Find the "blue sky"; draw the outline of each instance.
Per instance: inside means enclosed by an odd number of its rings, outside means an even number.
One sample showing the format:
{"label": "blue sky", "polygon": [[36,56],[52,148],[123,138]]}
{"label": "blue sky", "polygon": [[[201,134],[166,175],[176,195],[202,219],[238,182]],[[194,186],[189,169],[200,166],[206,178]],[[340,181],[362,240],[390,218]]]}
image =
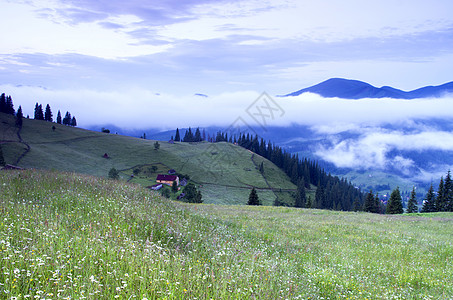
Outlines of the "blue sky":
{"label": "blue sky", "polygon": [[[0,47],[0,88],[24,106],[26,112],[31,113],[35,102],[50,102],[52,106],[70,110],[79,117],[81,126],[116,118],[123,125],[130,124],[130,119],[117,116],[120,112],[129,111],[122,106],[124,102],[147,113],[168,113],[159,108],[162,102],[172,102],[174,110],[189,102],[194,109],[202,110],[205,105],[200,99],[192,99],[196,93],[206,94],[212,99],[237,97],[238,109],[244,109],[238,104],[252,101],[264,90],[272,95],[289,93],[333,77],[341,77],[362,80],[377,86],[388,85],[405,90],[452,81],[453,57],[453,2],[448,0],[386,0],[378,1],[344,0],[311,1],[291,0],[280,1],[260,0],[233,1],[195,0],[182,1],[56,0],[4,0],[0,3],[2,40]],[[98,120],[83,111],[86,105],[98,105]],[[108,110],[105,114],[99,115],[101,109]]]}

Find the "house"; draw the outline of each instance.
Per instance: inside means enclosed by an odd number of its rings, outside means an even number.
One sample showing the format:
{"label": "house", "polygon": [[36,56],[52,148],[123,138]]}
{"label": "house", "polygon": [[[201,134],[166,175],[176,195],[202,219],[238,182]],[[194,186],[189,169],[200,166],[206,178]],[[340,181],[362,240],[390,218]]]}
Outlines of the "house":
{"label": "house", "polygon": [[172,169],[168,171],[168,174],[172,175],[176,174],[176,170]]}
{"label": "house", "polygon": [[161,184],[155,184],[155,185],[148,187],[151,188],[153,190],[160,190],[161,189],[163,185]]}
{"label": "house", "polygon": [[106,153],[104,153],[103,158],[109,159],[110,158],[108,154]]}
{"label": "house", "polygon": [[176,182],[177,185],[179,185],[179,177],[175,175],[158,174],[156,180],[157,183],[165,184],[171,186],[173,185],[173,182]]}
{"label": "house", "polygon": [[186,186],[187,184],[187,180],[188,179],[184,178],[180,181],[180,185],[182,186]]}

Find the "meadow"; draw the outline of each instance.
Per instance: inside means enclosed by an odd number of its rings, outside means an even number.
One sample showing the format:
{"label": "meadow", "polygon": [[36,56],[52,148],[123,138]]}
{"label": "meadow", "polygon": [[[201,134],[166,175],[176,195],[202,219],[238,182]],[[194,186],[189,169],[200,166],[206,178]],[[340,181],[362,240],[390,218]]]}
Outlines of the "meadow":
{"label": "meadow", "polygon": [[[178,173],[189,175],[192,183],[203,186],[202,192],[204,203],[221,204],[246,204],[251,188],[254,187],[262,192],[261,199],[264,205],[272,205],[277,197],[283,202],[293,205],[294,200],[292,194],[297,189],[287,175],[271,162],[240,147],[226,143],[186,143],[176,142],[172,144],[167,141],[159,141],[160,148],[156,151],[153,144],[157,141],[86,130],[38,120],[24,119],[20,135],[24,143],[19,142],[13,116],[0,113],[0,139],[6,163],[17,165],[24,168],[55,170],[107,177],[109,170],[115,168],[120,171],[120,176],[127,181],[136,168],[142,169],[153,165],[159,167],[156,173],[141,174],[130,181],[145,186],[154,185],[158,172],[165,173],[170,169],[175,169]],[[264,173],[260,173],[258,167],[262,162],[264,166]],[[30,151],[25,152],[27,148],[24,142],[30,147]],[[18,163],[15,162],[25,153]],[[102,156],[108,154],[108,160]],[[314,194],[314,189],[308,192]]]}
{"label": "meadow", "polygon": [[51,171],[0,171],[0,299],[300,299],[451,299],[453,295],[453,247],[452,243],[453,213],[385,216],[366,213],[339,212],[277,207],[259,207],[188,204],[165,199],[139,185],[84,175]]}

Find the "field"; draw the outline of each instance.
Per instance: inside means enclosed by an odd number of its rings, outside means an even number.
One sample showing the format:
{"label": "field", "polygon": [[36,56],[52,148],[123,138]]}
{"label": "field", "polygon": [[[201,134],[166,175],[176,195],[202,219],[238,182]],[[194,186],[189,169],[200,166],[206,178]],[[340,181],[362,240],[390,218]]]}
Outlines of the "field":
{"label": "field", "polygon": [[[272,205],[277,197],[282,202],[292,205],[294,201],[292,195],[296,188],[287,175],[269,161],[238,146],[226,143],[178,143],[171,144],[166,141],[159,141],[160,147],[156,151],[154,147],[155,141],[86,130],[43,121],[24,119],[23,126],[20,132],[21,141],[18,137],[13,117],[0,112],[0,139],[6,163],[28,168],[55,170],[107,177],[109,170],[115,168],[120,171],[120,176],[125,180],[130,180],[134,169],[144,169],[154,165],[158,168],[156,172],[142,173],[131,180],[132,183],[138,183],[144,186],[154,185],[158,172],[166,172],[170,169],[175,169],[178,173],[189,175],[192,182],[200,186],[204,202],[215,204],[246,204],[251,188],[255,187],[263,204]],[[258,166],[262,161],[264,165],[264,173],[260,174]],[[103,157],[106,152],[110,158]],[[314,195],[314,189],[308,192]]]}
{"label": "field", "polygon": [[26,170],[0,172],[0,299],[270,299],[451,299],[453,295],[453,247],[452,243],[453,213],[387,216],[364,213],[339,212],[277,207],[259,207],[185,204],[164,199],[139,185],[71,173]]}

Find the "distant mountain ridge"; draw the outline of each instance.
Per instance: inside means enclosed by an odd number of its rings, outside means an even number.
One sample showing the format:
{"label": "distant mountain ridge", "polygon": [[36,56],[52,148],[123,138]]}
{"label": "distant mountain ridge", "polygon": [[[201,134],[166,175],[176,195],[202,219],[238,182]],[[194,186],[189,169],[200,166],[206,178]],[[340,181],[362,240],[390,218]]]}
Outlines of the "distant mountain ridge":
{"label": "distant mountain ridge", "polygon": [[440,97],[448,93],[453,93],[453,81],[437,86],[428,86],[410,91],[404,91],[388,86],[384,86],[380,88],[375,87],[365,82],[341,78],[332,78],[316,85],[288,94],[281,96],[283,97],[296,96],[308,92],[317,94],[321,96],[330,98],[335,97],[346,99],[379,98],[412,99],[434,97]]}

